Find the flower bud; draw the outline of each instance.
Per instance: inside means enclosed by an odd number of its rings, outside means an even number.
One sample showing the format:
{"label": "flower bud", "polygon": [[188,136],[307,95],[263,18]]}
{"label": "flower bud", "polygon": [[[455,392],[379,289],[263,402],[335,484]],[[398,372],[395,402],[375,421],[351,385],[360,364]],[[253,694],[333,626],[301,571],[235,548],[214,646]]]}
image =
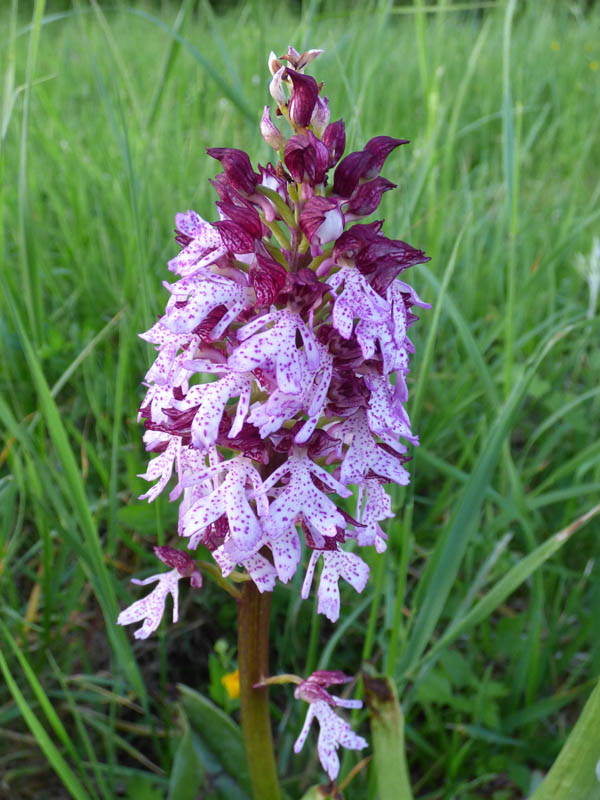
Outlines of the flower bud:
{"label": "flower bud", "polygon": [[312,133],[312,131],[308,131],[308,136],[309,140],[313,147],[315,154],[315,178],[314,183],[317,184],[323,183],[329,164],[329,152],[325,144]]}
{"label": "flower bud", "polygon": [[294,180],[298,183],[305,182],[313,186],[324,181],[328,164],[328,149],[309,131],[308,136],[301,134],[292,137],[287,142],[284,153],[285,163]]}
{"label": "flower bud", "polygon": [[282,64],[277,57],[273,50],[271,51],[268,58],[268,66],[270,71],[273,76],[276,72],[282,68]]}
{"label": "flower bud", "polygon": [[274,124],[270,118],[270,106],[265,106],[260,124],[260,130],[264,139],[274,150],[278,150],[285,146],[286,139]]}
{"label": "flower bud", "polygon": [[311,119],[311,125],[317,136],[321,137],[330,120],[330,113],[327,96],[324,98],[318,97]]}
{"label": "flower bud", "polygon": [[233,203],[218,201],[216,204],[222,213],[223,217],[234,222],[242,228],[250,236],[259,240],[267,231],[263,227],[259,215],[253,206],[249,205],[241,205]]}
{"label": "flower bud", "polygon": [[290,118],[295,125],[305,128],[310,124],[312,115],[317,101],[319,90],[318,86],[314,78],[295,71],[288,68],[286,72],[286,76],[291,79],[293,86],[289,106],[289,110]]}
{"label": "flower bud", "polygon": [[269,90],[272,97],[279,106],[285,106],[287,103],[287,98],[283,86],[283,78],[286,68],[281,66],[274,74],[269,86]]}
{"label": "flower bud", "polygon": [[297,135],[290,138],[285,146],[284,159],[286,165],[292,177],[297,183],[301,183],[306,179],[310,181],[314,180],[315,170],[315,156],[314,149],[310,143],[307,136],[301,135]]}
{"label": "flower bud", "polygon": [[322,49],[312,49],[302,53],[297,62],[296,68],[300,70],[304,69],[309,63],[320,55],[324,52]]}

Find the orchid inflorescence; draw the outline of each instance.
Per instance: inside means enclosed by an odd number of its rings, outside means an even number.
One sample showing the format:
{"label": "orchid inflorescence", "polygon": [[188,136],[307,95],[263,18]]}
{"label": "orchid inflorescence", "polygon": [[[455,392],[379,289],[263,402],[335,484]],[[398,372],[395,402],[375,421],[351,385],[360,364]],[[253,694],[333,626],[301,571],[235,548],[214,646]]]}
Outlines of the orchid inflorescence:
{"label": "orchid inflorescence", "polygon": [[[169,500],[180,499],[178,532],[192,552],[202,543],[211,553],[226,579],[239,565],[262,593],[273,591],[277,580],[288,583],[302,562],[303,549],[311,552],[301,597],[308,597],[317,561],[322,560],[317,610],[334,622],[340,614],[339,577],[361,593],[370,571],[356,548],[386,549],[386,535],[379,523],[393,516],[384,483],[408,484],[406,443],[418,444],[405,409],[411,343],[407,331],[417,320],[412,307],[430,307],[398,276],[410,266],[428,261],[422,251],[382,235],[382,221],[356,222],[376,211],[384,192],[396,186],[379,175],[389,153],[407,141],[384,136],[373,137],[362,150],[345,155],[345,122],[331,122],[328,101],[315,79],[303,73],[306,66],[323,51],[298,52],[290,47],[286,56],[268,58],[277,119],[284,117],[292,129],[289,139],[282,134],[265,106],[260,126],[263,137],[279,153],[280,161],[253,169],[249,156],[236,148],[208,148],[224,169],[211,181],[218,195],[219,220],[209,223],[192,210],[175,215],[176,238],[182,250],[167,264],[178,280],[164,284],[170,295],[164,315],[141,337],[157,348],[158,356],[144,378],[148,389],[140,411],[146,449],[155,455],[142,477],[155,483],[143,497],[154,501],[176,472],[177,481]],[[173,569],[142,582],[159,581],[152,593],[120,614],[120,625],[144,620],[135,637],[146,638],[160,623],[167,594],[172,593],[177,618],[177,585],[185,577],[197,588],[202,581],[194,560],[185,552],[160,546],[156,556]],[[333,706],[355,704],[329,696],[324,687],[343,673],[314,673],[295,693],[312,703],[300,744],[314,715],[321,721],[326,771],[337,774],[336,743],[362,747],[365,741],[332,722]]]}

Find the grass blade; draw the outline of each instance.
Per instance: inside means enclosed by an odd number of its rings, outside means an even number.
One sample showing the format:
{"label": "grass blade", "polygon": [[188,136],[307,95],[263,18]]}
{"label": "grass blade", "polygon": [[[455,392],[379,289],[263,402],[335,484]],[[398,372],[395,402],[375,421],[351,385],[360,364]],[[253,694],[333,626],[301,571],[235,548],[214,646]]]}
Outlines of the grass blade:
{"label": "grass blade", "polygon": [[475,530],[484,495],[498,461],[503,444],[510,430],[513,418],[538,367],[551,348],[562,338],[577,326],[572,325],[555,334],[540,348],[540,352],[516,384],[484,440],[478,457],[462,495],[452,522],[436,548],[425,573],[419,584],[419,596],[422,600],[399,670],[406,674],[413,670],[426,647],[443,611],[445,602],[458,573],[467,545]]}
{"label": "grass blade", "polygon": [[28,191],[28,153],[27,148],[31,99],[31,87],[33,82],[41,29],[45,0],[35,0],[32,25],[28,49],[21,132],[18,186],[18,251],[25,305],[30,327],[35,342],[39,341],[40,327],[42,319],[41,292],[37,270],[37,262],[32,252],[33,238],[30,232],[30,221]]}
{"label": "grass blade", "polygon": [[[52,396],[33,346],[27,334],[21,317],[13,302],[11,306],[17,330],[28,364],[32,380],[37,392],[43,418],[63,468],[65,480],[69,488],[70,498],[85,544],[83,565],[93,586],[106,621],[108,638],[119,663],[136,693],[146,702],[146,690],[129,642],[124,630],[116,625],[118,609],[113,585],[110,580],[96,526],[90,510],[79,468],[72,452],[66,431],[56,404]],[[0,282],[3,286],[6,296],[10,297],[4,277],[0,275]]]}
{"label": "grass blade", "polygon": [[48,735],[24,697],[12,675],[2,652],[0,650],[0,670],[13,697],[25,721],[35,737],[40,747],[58,776],[75,800],[89,800],[89,795]]}
{"label": "grass blade", "polygon": [[[181,47],[180,41],[174,36],[169,42],[161,68],[159,80],[157,81],[147,118],[146,127],[151,129],[156,119],[161,103],[165,88],[173,71],[177,61]],[[192,0],[182,0],[182,2],[173,25],[173,33],[178,36],[191,6],[192,6]]]}
{"label": "grass blade", "polygon": [[210,77],[245,117],[248,122],[255,124],[258,118],[257,113],[250,108],[244,96],[224,79],[215,66],[190,42],[179,34],[171,27],[155,16],[141,9],[128,8],[124,10],[147,21],[170,34],[173,39],[180,43],[182,47],[190,53],[195,60],[199,62]]}
{"label": "grass blade", "polygon": [[555,534],[522,559],[487,592],[462,618],[454,622],[427,654],[427,660],[444,648],[448,646],[460,636],[484,620],[497,608],[544,563],[558,551],[571,537],[575,533],[600,513],[600,504],[598,504],[564,529]]}

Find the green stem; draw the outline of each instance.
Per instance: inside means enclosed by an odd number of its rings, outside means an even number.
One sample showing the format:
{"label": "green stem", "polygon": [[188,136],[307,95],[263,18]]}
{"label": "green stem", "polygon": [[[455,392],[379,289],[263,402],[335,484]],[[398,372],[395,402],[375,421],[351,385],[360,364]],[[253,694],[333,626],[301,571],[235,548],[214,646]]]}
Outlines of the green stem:
{"label": "green stem", "polygon": [[273,747],[267,687],[253,688],[268,676],[269,627],[271,594],[267,592],[261,594],[252,580],[244,585],[239,603],[238,620],[238,660],[240,679],[241,723],[255,800],[281,800]]}

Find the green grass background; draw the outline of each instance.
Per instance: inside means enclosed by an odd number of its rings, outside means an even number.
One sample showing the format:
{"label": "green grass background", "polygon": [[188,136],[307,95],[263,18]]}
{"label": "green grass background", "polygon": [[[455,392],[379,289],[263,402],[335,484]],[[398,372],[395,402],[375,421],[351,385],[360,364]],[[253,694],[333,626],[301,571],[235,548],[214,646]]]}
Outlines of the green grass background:
{"label": "green grass background", "polygon": [[[215,163],[204,154],[207,146],[238,146],[263,163],[271,157],[256,125],[268,95],[267,53],[288,46],[325,48],[311,72],[324,82],[334,118],[345,117],[351,150],[380,133],[412,140],[388,160],[384,173],[400,187],[381,202],[386,234],[427,250],[433,260],[406,278],[434,305],[415,329],[410,409],[422,442],[411,465],[412,487],[396,492],[388,555],[371,558],[372,577],[362,597],[343,591],[343,616],[335,628],[316,616],[312,601],[299,601],[301,577],[274,593],[272,671],[305,674],[316,667],[387,672],[396,680],[406,715],[409,766],[418,798],[524,798],[552,762],[600,671],[597,623],[600,607],[597,522],[592,521],[535,571],[524,560],[556,533],[597,504],[600,481],[598,318],[588,318],[589,286],[574,268],[575,253],[587,253],[600,229],[600,9],[576,3],[416,3],[248,2],[211,9],[207,2],[72,5],[4,0],[0,10],[0,67],[4,80],[0,136],[0,668],[0,797],[165,798],[188,750],[186,710],[176,704],[179,681],[210,696],[235,715],[235,704],[224,697],[219,677],[235,667],[235,604],[213,585],[182,597],[180,621],[144,643],[113,624],[119,610],[140,594],[127,580],[155,572],[151,547],[174,541],[176,512],[164,498],[149,506],[140,501],[145,455],[135,418],[152,349],[136,338],[163,309],[174,212],[191,208],[213,219]],[[315,732],[299,758],[291,752],[304,713],[285,687],[271,693],[280,772],[292,798],[321,777],[314,755]],[[368,765],[347,785],[346,798],[375,798],[374,778]],[[212,766],[200,798],[236,797]],[[367,720],[359,713],[353,722],[368,737]],[[357,762],[352,755],[344,760],[344,775]]]}

